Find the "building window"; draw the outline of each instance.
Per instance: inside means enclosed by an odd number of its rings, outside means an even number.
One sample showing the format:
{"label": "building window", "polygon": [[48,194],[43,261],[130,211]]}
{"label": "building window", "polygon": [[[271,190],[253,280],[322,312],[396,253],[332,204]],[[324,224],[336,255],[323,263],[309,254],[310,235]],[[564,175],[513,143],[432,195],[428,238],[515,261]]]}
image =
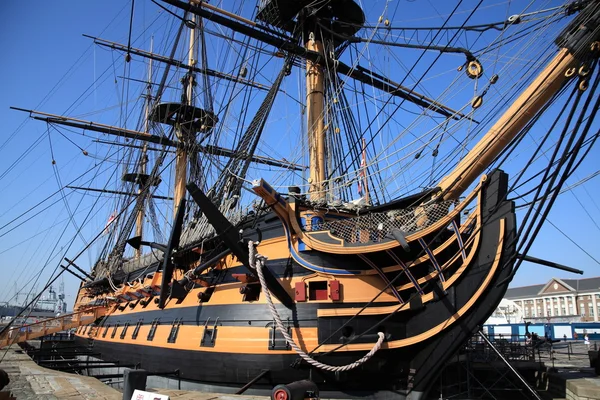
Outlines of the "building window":
{"label": "building window", "polygon": [[570,315],[574,315],[574,309],[573,304],[569,304],[569,313]]}

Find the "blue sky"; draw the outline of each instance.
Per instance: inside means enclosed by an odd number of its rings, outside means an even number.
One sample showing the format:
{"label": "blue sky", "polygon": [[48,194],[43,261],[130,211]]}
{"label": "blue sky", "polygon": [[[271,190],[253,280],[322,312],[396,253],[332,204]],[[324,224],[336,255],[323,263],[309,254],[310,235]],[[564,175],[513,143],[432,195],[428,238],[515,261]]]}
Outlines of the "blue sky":
{"label": "blue sky", "polygon": [[[134,92],[141,88],[132,86],[128,96],[123,93],[122,75],[143,78],[146,65],[136,56],[126,71],[120,62],[118,71],[111,68],[112,61],[122,55],[93,45],[91,39],[81,36],[88,34],[127,44],[130,3],[113,1],[101,2],[62,1],[37,3],[5,2],[0,13],[0,45],[3,50],[3,61],[0,65],[1,92],[0,101],[0,117],[4,124],[0,136],[0,184],[3,188],[0,198],[0,227],[59,189],[59,179],[63,185],[75,179],[86,169],[91,169],[110,152],[104,146],[91,142],[94,138],[49,131],[43,122],[29,120],[25,114],[8,108],[13,106],[93,119],[112,124],[124,121],[124,117],[108,107],[114,106],[119,97],[137,101]],[[107,204],[102,211],[90,215],[79,239],[68,249],[70,240],[95,198],[83,200],[79,194],[65,191],[66,200],[56,195],[47,204],[56,203],[16,228],[14,223],[0,229],[0,272],[4,280],[0,284],[0,301],[10,298],[14,290],[13,281],[17,280],[18,286],[29,285],[38,278],[41,287],[64,252],[74,256],[106,221],[112,206],[107,198],[99,198]],[[600,230],[600,181],[596,177],[586,184],[560,196],[548,219],[593,257],[600,260],[598,241]],[[547,222],[529,254],[585,270],[585,277],[599,276],[597,263]],[[450,4],[418,0],[414,2],[400,2],[399,11],[389,13],[391,21],[434,26],[441,24],[443,15],[450,11]],[[147,48],[151,30],[171,30],[153,3],[138,1],[132,37],[136,46]],[[577,276],[543,267],[524,263],[513,281],[512,286],[543,283],[552,277],[573,278]],[[476,22],[501,20],[526,3],[515,1],[507,11],[507,2],[488,3]],[[567,183],[574,183],[599,169],[598,150],[594,149],[578,171]],[[102,187],[108,175],[105,170],[92,179],[76,180],[83,186]],[[78,282],[72,276],[64,275],[69,302],[73,301]],[[80,258],[80,265],[87,269],[93,264],[100,249],[94,249]],[[286,146],[293,147],[295,143],[273,142],[278,151]],[[435,17],[423,20],[423,5]],[[125,121],[134,130],[138,117]],[[157,40],[157,51],[165,53],[161,42]],[[97,114],[85,115],[93,110],[103,110]],[[390,10],[396,7],[395,2],[390,2]],[[82,98],[78,97],[85,89],[87,94]],[[69,212],[75,215],[74,223],[69,216]],[[460,10],[473,8],[466,4]],[[65,203],[72,207],[70,211],[65,209]],[[84,156],[81,149],[85,149],[89,156]],[[555,2],[545,2],[549,8]],[[43,273],[38,272],[47,263]],[[158,22],[151,24],[159,16]]]}

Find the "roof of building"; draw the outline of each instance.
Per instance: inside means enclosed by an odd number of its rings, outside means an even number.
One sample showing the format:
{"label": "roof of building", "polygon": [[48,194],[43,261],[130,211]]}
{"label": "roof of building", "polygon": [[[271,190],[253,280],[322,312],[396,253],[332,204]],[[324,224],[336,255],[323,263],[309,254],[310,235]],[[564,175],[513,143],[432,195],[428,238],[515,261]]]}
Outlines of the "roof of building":
{"label": "roof of building", "polygon": [[563,279],[563,283],[564,282],[575,289],[577,291],[585,291],[600,290],[600,277],[592,277],[594,278],[578,279]]}
{"label": "roof of building", "polygon": [[510,288],[508,289],[504,297],[508,299],[525,298],[537,297],[544,288],[548,287],[551,282],[556,280],[569,286],[577,292],[596,291],[600,291],[600,277],[592,277],[594,278],[576,279],[563,279],[553,278],[545,284],[541,284]]}
{"label": "roof of building", "polygon": [[506,293],[504,297],[508,299],[518,298],[523,297],[534,297],[544,288],[545,284],[536,284],[538,285],[525,286],[521,287],[509,288]]}

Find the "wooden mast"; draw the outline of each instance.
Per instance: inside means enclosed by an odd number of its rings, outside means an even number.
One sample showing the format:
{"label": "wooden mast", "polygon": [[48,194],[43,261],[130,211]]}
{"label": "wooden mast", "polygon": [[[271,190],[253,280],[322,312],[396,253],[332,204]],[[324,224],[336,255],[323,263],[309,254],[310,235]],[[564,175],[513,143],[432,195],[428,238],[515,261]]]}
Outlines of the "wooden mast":
{"label": "wooden mast", "polygon": [[510,142],[536,114],[560,89],[568,78],[565,76],[565,72],[576,65],[577,60],[567,48],[563,48],[528,87],[490,129],[487,133],[469,152],[461,161],[454,170],[444,177],[438,185],[442,190],[443,199],[456,199],[475,181]]}
{"label": "wooden mast", "polygon": [[[323,111],[324,109],[324,96],[323,67],[317,62],[307,59],[306,64],[306,98],[308,142],[309,146],[309,192],[311,201],[321,201],[326,199],[326,191],[323,185],[325,180],[325,137]],[[324,54],[322,41],[317,39],[314,32],[310,32],[308,40],[305,45],[307,50],[317,52],[323,56]]]}
{"label": "wooden mast", "polygon": [[[148,79],[145,112],[145,124],[144,129],[145,133],[149,133],[149,121],[152,91],[152,59],[150,59],[148,69]],[[148,159],[148,146],[145,141],[141,152],[139,170],[139,176],[145,176],[146,174]],[[136,236],[142,237],[143,233],[143,225],[145,214],[145,207],[140,207],[136,217]],[[140,246],[139,248],[135,249],[135,258],[140,258],[142,251]],[[141,195],[142,187],[141,182],[138,189],[138,195]],[[153,39],[151,39],[150,53],[153,51]],[[153,201],[150,198],[149,201]]]}
{"label": "wooden mast", "polygon": [[[192,137],[193,133],[189,127],[184,127],[180,125],[175,129],[180,143],[176,151],[175,170],[175,179],[173,216],[177,215],[177,209],[180,201],[185,195],[187,180],[188,158],[188,152],[187,147],[192,141]],[[195,28],[197,18],[195,14],[192,14],[190,33],[188,57],[188,63],[192,68],[196,66],[197,61],[196,57],[197,51],[196,28]],[[190,71],[186,78],[185,95],[181,105],[193,105],[194,99],[194,95],[195,75]]]}

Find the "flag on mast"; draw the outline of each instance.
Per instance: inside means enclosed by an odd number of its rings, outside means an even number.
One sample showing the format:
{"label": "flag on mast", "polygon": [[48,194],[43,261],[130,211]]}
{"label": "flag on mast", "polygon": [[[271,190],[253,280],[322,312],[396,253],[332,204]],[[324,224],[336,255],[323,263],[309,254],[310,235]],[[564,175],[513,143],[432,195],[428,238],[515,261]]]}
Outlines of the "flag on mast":
{"label": "flag on mast", "polygon": [[364,137],[362,139],[362,154],[361,159],[360,170],[358,176],[358,194],[361,196],[365,196],[366,201],[368,201],[368,186],[366,168],[367,170],[366,153],[366,141]]}
{"label": "flag on mast", "polygon": [[116,218],[116,211],[112,213],[111,214],[108,220],[102,233],[103,235],[107,235],[109,232],[109,228]]}

